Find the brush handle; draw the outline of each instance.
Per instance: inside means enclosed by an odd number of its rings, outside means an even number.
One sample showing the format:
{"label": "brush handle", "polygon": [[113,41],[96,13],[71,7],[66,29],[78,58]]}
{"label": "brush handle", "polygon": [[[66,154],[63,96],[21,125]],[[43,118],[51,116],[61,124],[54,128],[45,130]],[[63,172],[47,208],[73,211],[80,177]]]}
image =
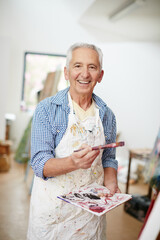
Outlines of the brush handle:
{"label": "brush handle", "polygon": [[92,147],[92,150],[98,150],[108,148],[113,148],[121,146],[124,146],[124,142],[119,142],[115,143],[112,143],[104,145],[103,145]]}
{"label": "brush handle", "polygon": [[[103,145],[92,147],[92,150],[98,150],[108,148],[113,148],[123,146],[126,144],[123,142],[118,142],[116,143],[112,143],[104,145]],[[75,150],[74,152],[78,152],[84,149],[77,149],[79,150]]]}

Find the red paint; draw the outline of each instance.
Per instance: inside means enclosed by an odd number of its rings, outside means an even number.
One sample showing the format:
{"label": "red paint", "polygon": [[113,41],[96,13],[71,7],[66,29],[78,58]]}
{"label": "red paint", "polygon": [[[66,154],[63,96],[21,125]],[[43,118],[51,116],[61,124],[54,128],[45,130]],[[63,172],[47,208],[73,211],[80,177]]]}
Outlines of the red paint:
{"label": "red paint", "polygon": [[104,211],[105,209],[105,208],[97,206],[96,206],[89,207],[90,210],[94,212],[98,212],[99,213]]}

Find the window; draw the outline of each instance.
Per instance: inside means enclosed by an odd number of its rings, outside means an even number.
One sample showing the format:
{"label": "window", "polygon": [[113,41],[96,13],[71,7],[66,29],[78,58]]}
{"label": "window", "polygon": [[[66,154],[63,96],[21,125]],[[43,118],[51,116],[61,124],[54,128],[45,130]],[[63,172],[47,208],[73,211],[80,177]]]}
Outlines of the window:
{"label": "window", "polygon": [[66,56],[64,55],[48,54],[42,53],[26,52],[24,56],[24,64],[23,81],[22,90],[21,109],[22,111],[26,111],[33,112],[38,102],[39,97],[42,92],[42,89],[44,92],[44,87],[46,83],[46,81],[49,75],[49,73],[52,78],[53,79],[49,81],[52,81],[53,88],[51,91],[51,95],[53,95],[58,91],[63,89],[67,87],[67,82],[64,77],[64,73],[63,72],[66,60]]}

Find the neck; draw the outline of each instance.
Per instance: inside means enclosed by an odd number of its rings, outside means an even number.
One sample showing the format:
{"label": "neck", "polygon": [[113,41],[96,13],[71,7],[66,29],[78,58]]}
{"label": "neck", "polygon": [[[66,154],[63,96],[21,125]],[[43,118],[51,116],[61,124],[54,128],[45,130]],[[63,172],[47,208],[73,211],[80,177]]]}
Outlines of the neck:
{"label": "neck", "polygon": [[70,93],[71,99],[79,105],[82,109],[86,111],[91,105],[92,103],[92,96],[80,95],[73,96],[71,92]]}

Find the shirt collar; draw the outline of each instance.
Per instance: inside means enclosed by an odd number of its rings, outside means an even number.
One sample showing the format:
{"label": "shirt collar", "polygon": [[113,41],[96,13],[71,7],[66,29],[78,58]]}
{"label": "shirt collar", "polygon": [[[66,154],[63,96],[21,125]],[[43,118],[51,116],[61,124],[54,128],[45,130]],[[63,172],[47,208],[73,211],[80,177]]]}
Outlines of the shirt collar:
{"label": "shirt collar", "polygon": [[[51,103],[58,105],[62,105],[62,107],[63,109],[68,111],[69,109],[68,94],[67,94],[69,90],[69,87],[65,89],[60,91],[53,97],[52,96]],[[104,107],[105,109],[107,105],[106,104],[102,99],[95,94],[93,93],[92,95],[93,99],[100,110],[102,110],[103,113],[104,109]]]}
{"label": "shirt collar", "polygon": [[95,101],[97,106],[100,108],[106,107],[107,106],[105,102],[99,97],[95,94],[93,92],[92,97],[94,101]]}

